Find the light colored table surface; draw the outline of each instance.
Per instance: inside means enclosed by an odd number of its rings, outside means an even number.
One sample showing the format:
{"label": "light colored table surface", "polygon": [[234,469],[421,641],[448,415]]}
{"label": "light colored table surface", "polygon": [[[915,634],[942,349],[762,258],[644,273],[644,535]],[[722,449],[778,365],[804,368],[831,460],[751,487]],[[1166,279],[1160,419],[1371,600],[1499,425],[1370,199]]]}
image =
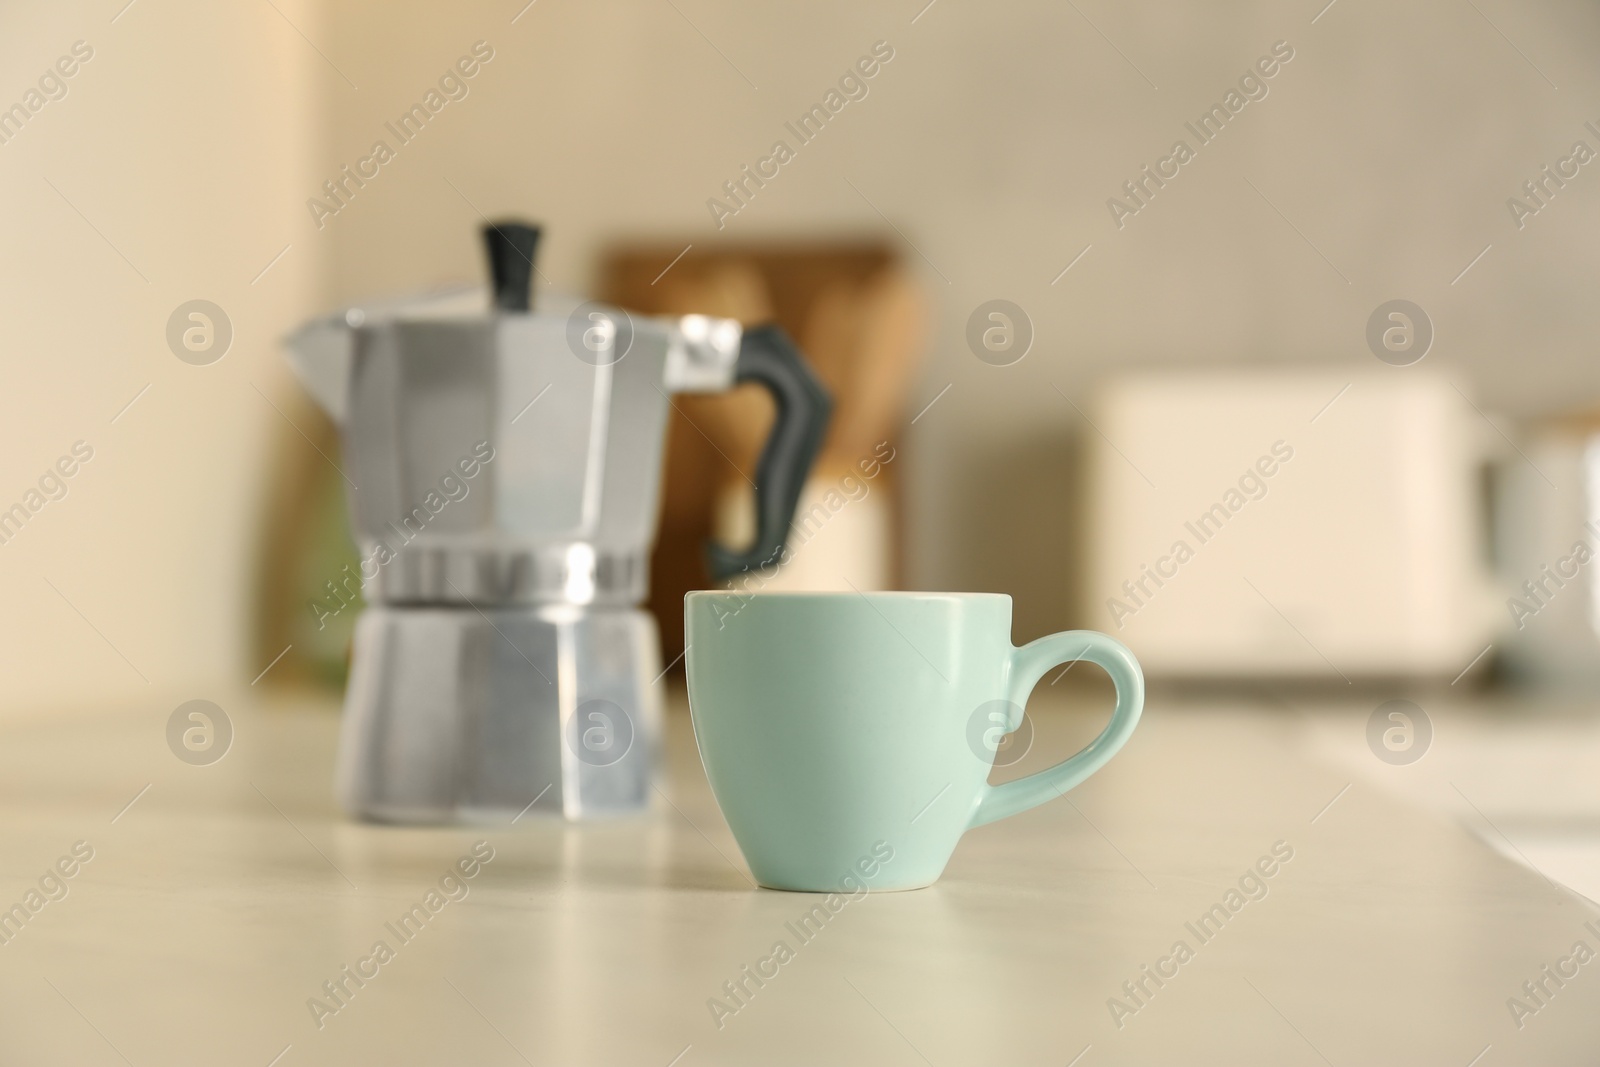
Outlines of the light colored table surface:
{"label": "light colored table surface", "polygon": [[[526,818],[512,826],[416,830],[365,826],[342,820],[329,796],[336,718],[325,708],[227,703],[237,732],[229,755],[209,768],[183,765],[165,747],[166,708],[15,724],[0,731],[0,908],[10,907],[80,840],[95,854],[0,952],[0,1063],[97,1065],[514,1064],[987,1064],[1096,1067],[1103,1064],[1594,1064],[1600,1061],[1600,959],[1587,964],[1518,1029],[1505,1002],[1581,939],[1600,952],[1600,909],[1490,849],[1466,830],[1317,755],[1290,715],[1154,704],[1125,752],[1066,800],[968,834],[937,887],[849,903],[807,944],[787,929],[817,898],[753,889],[702,776],[681,702],[670,717],[666,764],[653,811],[633,821],[579,826]],[[1097,694],[1042,692],[1030,707],[1039,736],[1023,770],[1063,754],[1094,732]],[[488,840],[495,857],[407,943],[389,930],[477,840]],[[1187,929],[1280,840],[1294,855],[1206,944]],[[784,939],[795,955],[719,1029],[706,1002]],[[318,1027],[306,1002],[383,939],[394,957]],[[1107,1003],[1181,939],[1194,955],[1119,1028]]]}

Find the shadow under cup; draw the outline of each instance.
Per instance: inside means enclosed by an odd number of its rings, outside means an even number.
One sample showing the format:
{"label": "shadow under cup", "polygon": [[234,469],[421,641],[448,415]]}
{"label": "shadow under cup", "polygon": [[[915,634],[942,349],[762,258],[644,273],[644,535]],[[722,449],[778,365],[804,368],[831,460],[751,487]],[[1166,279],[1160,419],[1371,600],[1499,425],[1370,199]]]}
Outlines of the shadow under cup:
{"label": "shadow under cup", "polygon": [[[687,670],[690,705],[699,749],[714,794],[758,882],[768,888],[821,892],[913,889],[936,882],[966,828],[1030,807],[1082,780],[1106,761],[1131,731],[1142,705],[1142,682],[1131,653],[1103,634],[1055,634],[1019,650],[1010,645],[1011,597],[1001,594],[881,593],[868,594],[695,592],[686,597]],[[1119,706],[1112,723],[1092,746],[1058,767],[1055,786],[1041,780],[1029,793],[1004,796],[986,783],[1000,735],[1018,726],[1027,692],[1050,665],[1079,657],[1102,662],[1118,680]]]}

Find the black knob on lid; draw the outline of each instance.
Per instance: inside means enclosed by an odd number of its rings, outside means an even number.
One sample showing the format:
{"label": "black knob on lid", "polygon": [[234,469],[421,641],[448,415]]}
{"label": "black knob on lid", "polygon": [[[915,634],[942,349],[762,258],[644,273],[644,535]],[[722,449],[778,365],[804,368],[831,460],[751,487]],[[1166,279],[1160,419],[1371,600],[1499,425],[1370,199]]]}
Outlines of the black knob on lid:
{"label": "black knob on lid", "polygon": [[502,311],[526,312],[531,310],[532,280],[536,250],[541,231],[538,227],[517,221],[507,220],[487,224],[483,230],[491,275],[495,307]]}

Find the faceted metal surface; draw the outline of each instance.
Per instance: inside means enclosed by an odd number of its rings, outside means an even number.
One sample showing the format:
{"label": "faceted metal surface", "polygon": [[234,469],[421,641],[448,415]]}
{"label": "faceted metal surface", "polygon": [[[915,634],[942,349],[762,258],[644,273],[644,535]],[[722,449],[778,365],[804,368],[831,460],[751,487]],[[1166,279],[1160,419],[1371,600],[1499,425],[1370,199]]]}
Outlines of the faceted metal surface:
{"label": "faceted metal surface", "polygon": [[358,621],[341,737],[337,790],[342,805],[351,815],[372,820],[411,823],[462,821],[506,822],[528,809],[583,819],[624,814],[646,807],[654,752],[660,735],[658,634],[652,617],[641,611],[552,607],[477,611],[471,608],[377,606],[369,607]]}
{"label": "faceted metal surface", "polygon": [[657,514],[666,420],[672,391],[714,391],[730,387],[741,336],[737,323],[702,316],[629,320],[626,349],[573,352],[570,317],[560,314],[384,318],[352,313],[309,325],[291,340],[297,369],[313,394],[340,420],[351,518],[369,601],[477,604],[590,603],[624,605],[642,600],[647,584],[646,564]]}
{"label": "faceted metal surface", "polygon": [[538,314],[490,314],[457,294],[407,305],[355,309],[309,324],[290,340],[292,362],[307,388],[340,425],[351,522],[369,607],[356,624],[337,787],[344,807],[357,817],[393,822],[508,821],[530,806],[574,818],[628,813],[645,806],[658,727],[658,641],[653,619],[633,607],[646,596],[670,393],[729,389],[742,339],[738,323],[701,316],[653,320],[604,309],[601,329],[589,329],[593,306],[542,301]]}

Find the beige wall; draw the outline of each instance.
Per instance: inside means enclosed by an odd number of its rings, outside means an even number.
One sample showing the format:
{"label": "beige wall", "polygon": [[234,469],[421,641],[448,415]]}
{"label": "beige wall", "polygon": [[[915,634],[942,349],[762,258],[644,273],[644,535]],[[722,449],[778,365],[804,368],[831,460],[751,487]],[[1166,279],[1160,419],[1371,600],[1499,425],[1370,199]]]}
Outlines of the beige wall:
{"label": "beige wall", "polygon": [[[550,224],[543,272],[560,287],[583,288],[605,240],[649,233],[686,241],[890,231],[885,216],[931,261],[909,252],[936,301],[935,343],[910,409],[953,387],[904,437],[912,494],[914,583],[1016,593],[1019,637],[1069,621],[1072,453],[1083,423],[1055,387],[1079,401],[1105,372],[1134,365],[1277,361],[1370,364],[1363,324],[1377,303],[1401,295],[1424,305],[1438,327],[1432,362],[1464,372],[1492,406],[1520,415],[1596,400],[1589,304],[1600,256],[1593,241],[1600,171],[1589,166],[1519,233],[1504,200],[1588,132],[1600,12],[1583,3],[1359,5],[1299,5],[935,4],[851,5],[753,6],[715,0],[594,4],[522,3],[137,3],[118,16],[112,3],[10,6],[0,16],[0,99],[14,100],[76,39],[91,41],[96,56],[0,155],[8,224],[0,312],[8,327],[0,399],[0,500],[11,502],[78,438],[93,443],[96,458],[0,552],[0,660],[8,709],[147,689],[114,646],[155,686],[200,696],[212,678],[248,681],[260,667],[245,650],[245,613],[267,444],[287,431],[259,394],[290,396],[274,339],[307,310],[358,295],[478,277],[477,211],[526,213]],[[869,88],[718,233],[704,203],[880,39],[896,50]],[[1104,203],[1281,38],[1296,56],[1227,130],[1119,231]],[[480,39],[496,51],[469,87],[319,231],[305,202]],[[971,309],[993,296],[1022,304],[1037,330],[1033,352],[1007,369],[980,364],[962,340]],[[194,296],[224,305],[237,328],[232,352],[211,368],[179,363],[162,340],[167,314]],[[113,426],[109,419],[147,382],[152,388]],[[256,285],[250,281],[286,243],[293,248]],[[1454,286],[1451,280],[1489,243],[1494,247]]]}
{"label": "beige wall", "polygon": [[[165,705],[249,681],[263,665],[247,661],[242,619],[251,584],[265,445],[279,434],[278,417],[255,389],[277,398],[286,385],[274,341],[306,303],[315,257],[295,201],[285,195],[314,130],[312,64],[321,61],[270,6],[140,1],[117,17],[118,3],[5,6],[0,12],[0,102],[15,103],[75,41],[86,41],[94,55],[67,81],[67,96],[44,105],[0,151],[0,198],[5,202],[5,256],[0,258],[0,376],[0,508],[23,500],[44,472],[81,439],[94,455],[0,552],[0,715],[111,700]],[[210,367],[181,363],[165,345],[166,320],[180,302],[206,298],[225,308],[235,330],[230,351]],[[315,31],[308,5],[275,0],[286,14]],[[287,243],[295,247],[255,285],[250,282]],[[149,388],[113,425],[112,418],[148,384]]]}
{"label": "beige wall", "polygon": [[[907,466],[913,475],[913,580],[922,587],[1002,589],[1017,595],[1019,637],[1069,622],[1073,448],[1084,423],[1054,387],[1081,402],[1094,379],[1120,367],[1244,361],[1373,365],[1363,328],[1377,304],[1399,296],[1421,303],[1437,325],[1432,363],[1465,373],[1489,404],[1517,415],[1594,402],[1600,393],[1588,307],[1599,269],[1600,164],[1587,168],[1519,233],[1504,203],[1523,183],[1589,133],[1600,10],[1574,1],[1529,8],[1504,3],[1368,5],[1341,0],[1313,22],[1322,4],[970,4],[941,0],[911,23],[921,4],[755,6],[724,2],[537,4],[497,4],[350,3],[333,12],[337,51],[362,72],[362,94],[336,93],[330,162],[345,161],[475,39],[491,41],[498,57],[351,209],[330,221],[340,295],[476,276],[475,211],[444,179],[484,212],[520,211],[550,223],[545,273],[559,285],[582,286],[604,239],[646,232],[692,241],[888,230],[885,215],[932,263],[908,252],[938,304],[934,349],[910,404],[913,413],[946,386],[954,386],[907,435]],[[743,164],[752,163],[878,39],[891,42],[896,58],[719,233],[704,203]],[[1295,50],[1267,90],[1120,230],[1106,203],[1282,39]],[[980,364],[962,340],[968,314],[994,296],[1016,301],[1031,315],[1038,339],[1027,359],[1006,369]],[[1487,244],[1494,247],[1456,285],[1451,282]],[[1087,245],[1093,248],[1056,284],[1057,275]]]}

